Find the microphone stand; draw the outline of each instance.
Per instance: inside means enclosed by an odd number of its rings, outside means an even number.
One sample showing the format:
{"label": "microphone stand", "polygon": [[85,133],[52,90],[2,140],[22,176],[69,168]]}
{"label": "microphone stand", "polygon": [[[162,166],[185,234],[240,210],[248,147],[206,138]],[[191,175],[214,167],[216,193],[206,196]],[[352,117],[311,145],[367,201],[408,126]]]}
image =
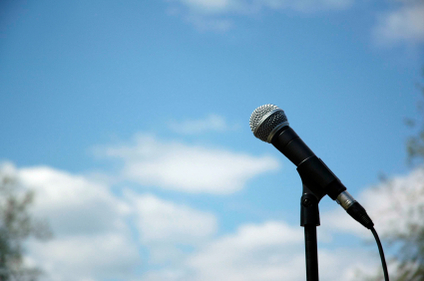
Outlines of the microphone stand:
{"label": "microphone stand", "polygon": [[306,273],[307,281],[319,281],[318,266],[317,232],[317,228],[320,224],[319,210],[318,205],[321,198],[325,195],[317,184],[310,180],[308,180],[308,176],[302,172],[302,169],[297,169],[302,181],[303,187],[301,202],[300,225],[304,227],[305,249]]}

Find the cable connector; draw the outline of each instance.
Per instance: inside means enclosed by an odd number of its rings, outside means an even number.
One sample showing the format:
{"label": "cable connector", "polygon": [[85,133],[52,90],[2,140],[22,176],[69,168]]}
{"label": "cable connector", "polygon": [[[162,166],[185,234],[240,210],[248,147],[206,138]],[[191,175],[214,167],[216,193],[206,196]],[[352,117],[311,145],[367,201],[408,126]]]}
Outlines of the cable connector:
{"label": "cable connector", "polygon": [[363,207],[346,191],[340,193],[337,198],[336,200],[346,211],[350,216],[367,228],[370,229],[374,226],[374,224],[371,219],[368,215]]}
{"label": "cable connector", "polygon": [[355,202],[346,210],[348,214],[364,226],[369,229],[373,228],[374,224],[371,219],[368,215],[363,207],[357,202]]}

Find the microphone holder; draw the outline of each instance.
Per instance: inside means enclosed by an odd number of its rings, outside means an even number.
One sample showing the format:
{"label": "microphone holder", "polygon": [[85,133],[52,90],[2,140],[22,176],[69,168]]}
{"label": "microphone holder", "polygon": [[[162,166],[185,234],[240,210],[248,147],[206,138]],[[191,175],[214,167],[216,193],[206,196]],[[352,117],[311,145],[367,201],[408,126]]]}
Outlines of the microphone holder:
{"label": "microphone holder", "polygon": [[318,264],[317,230],[317,228],[320,224],[319,210],[318,205],[321,198],[325,195],[320,187],[314,182],[308,179],[308,176],[301,169],[297,169],[302,181],[303,188],[301,200],[300,226],[304,227],[305,250],[306,272],[306,281],[319,281]]}

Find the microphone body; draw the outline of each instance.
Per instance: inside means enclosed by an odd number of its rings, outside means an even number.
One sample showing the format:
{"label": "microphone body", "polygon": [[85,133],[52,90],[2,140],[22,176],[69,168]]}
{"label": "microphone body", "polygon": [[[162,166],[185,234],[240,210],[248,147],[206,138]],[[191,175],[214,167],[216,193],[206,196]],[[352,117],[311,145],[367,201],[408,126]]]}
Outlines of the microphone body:
{"label": "microphone body", "polygon": [[322,160],[318,158],[289,125],[287,119],[283,110],[272,104],[268,104],[257,108],[252,114],[250,120],[250,126],[255,136],[264,141],[270,143],[288,158],[291,162],[297,166],[298,172],[319,187],[313,191],[320,200],[326,194],[338,203],[356,220],[369,229],[373,227],[373,223],[362,206],[346,191],[346,188]]}
{"label": "microphone body", "polygon": [[346,188],[330,169],[326,166],[324,162],[316,156],[295,132],[292,128],[287,125],[279,130],[273,138],[271,142],[274,146],[288,158],[292,163],[296,165],[299,172],[310,180],[319,185],[322,189],[323,195],[328,194],[335,201],[340,193],[346,190]]}

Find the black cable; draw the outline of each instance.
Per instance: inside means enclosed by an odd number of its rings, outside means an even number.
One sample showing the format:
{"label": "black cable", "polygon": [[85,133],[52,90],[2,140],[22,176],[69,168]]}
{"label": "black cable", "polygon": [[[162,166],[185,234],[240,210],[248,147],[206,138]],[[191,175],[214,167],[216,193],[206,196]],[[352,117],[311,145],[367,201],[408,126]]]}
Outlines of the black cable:
{"label": "black cable", "polygon": [[380,240],[376,231],[372,226],[370,229],[373,234],[377,244],[380,256],[381,259],[384,276],[384,279],[385,281],[389,281],[389,277],[385,257],[382,246]]}

